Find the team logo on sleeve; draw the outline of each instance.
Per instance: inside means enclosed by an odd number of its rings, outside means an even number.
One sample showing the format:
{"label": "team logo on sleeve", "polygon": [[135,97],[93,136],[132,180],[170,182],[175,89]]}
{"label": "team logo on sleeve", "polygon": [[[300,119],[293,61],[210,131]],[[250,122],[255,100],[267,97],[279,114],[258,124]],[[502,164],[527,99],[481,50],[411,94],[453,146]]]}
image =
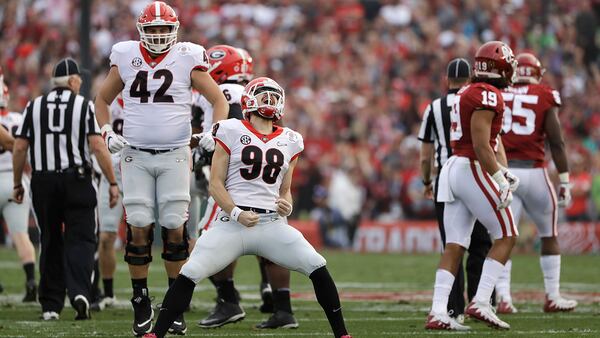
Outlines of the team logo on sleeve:
{"label": "team logo on sleeve", "polygon": [[295,143],[298,142],[298,136],[295,132],[291,131],[288,131],[287,133],[288,139],[291,143]]}
{"label": "team logo on sleeve", "polygon": [[251,139],[250,136],[246,135],[242,135],[240,138],[240,142],[244,145],[247,145],[251,143]]}
{"label": "team logo on sleeve", "polygon": [[143,62],[141,58],[140,57],[136,57],[132,59],[132,63],[131,63],[134,68],[138,68],[142,66],[142,62]]}

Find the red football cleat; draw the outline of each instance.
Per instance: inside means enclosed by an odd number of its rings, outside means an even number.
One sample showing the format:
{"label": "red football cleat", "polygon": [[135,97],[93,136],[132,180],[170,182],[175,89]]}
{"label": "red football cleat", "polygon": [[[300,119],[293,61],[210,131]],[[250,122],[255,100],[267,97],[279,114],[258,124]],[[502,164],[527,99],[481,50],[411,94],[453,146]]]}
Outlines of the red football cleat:
{"label": "red football cleat", "polygon": [[427,318],[427,323],[426,321],[425,329],[432,330],[444,330],[461,331],[465,331],[470,330],[470,327],[461,324],[447,314],[429,314]]}
{"label": "red football cleat", "polygon": [[571,300],[565,299],[560,296],[551,298],[546,294],[546,300],[544,306],[544,312],[568,312],[572,311],[576,308],[578,304],[576,300]]}
{"label": "red football cleat", "polygon": [[501,329],[509,329],[510,325],[497,317],[494,310],[491,305],[492,304],[487,303],[471,302],[466,309],[465,314],[477,320],[484,322],[490,326],[494,328]]}

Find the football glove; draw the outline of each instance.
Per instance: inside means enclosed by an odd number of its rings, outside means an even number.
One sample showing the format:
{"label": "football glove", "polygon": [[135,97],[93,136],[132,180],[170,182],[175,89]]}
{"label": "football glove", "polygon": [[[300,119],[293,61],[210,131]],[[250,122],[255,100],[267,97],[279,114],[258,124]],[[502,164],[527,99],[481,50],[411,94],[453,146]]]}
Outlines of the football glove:
{"label": "football glove", "polygon": [[514,175],[506,168],[500,165],[500,168],[506,179],[509,183],[510,187],[510,191],[512,192],[516,191],[519,185],[520,181],[518,177]]}
{"label": "football glove", "polygon": [[215,148],[215,142],[212,136],[212,132],[205,132],[201,133],[192,135],[192,138],[195,138],[198,142],[198,147],[200,147],[206,151],[209,152],[213,152]]}
{"label": "football glove", "polygon": [[[492,177],[498,185],[499,193],[499,202],[496,209],[500,210],[509,206],[512,201],[513,197],[512,195],[511,186],[508,180],[506,179],[502,170],[497,171]],[[518,180],[517,183],[518,186]]]}
{"label": "football glove", "polygon": [[559,176],[560,183],[559,187],[558,200],[558,206],[561,207],[565,207],[569,206],[572,198],[571,195],[571,191],[570,193],[571,186],[569,182],[569,173],[560,173]]}
{"label": "football glove", "polygon": [[101,128],[101,134],[109,151],[113,154],[117,153],[123,149],[128,143],[125,138],[120,135],[116,134],[112,129],[112,128],[108,123]]}

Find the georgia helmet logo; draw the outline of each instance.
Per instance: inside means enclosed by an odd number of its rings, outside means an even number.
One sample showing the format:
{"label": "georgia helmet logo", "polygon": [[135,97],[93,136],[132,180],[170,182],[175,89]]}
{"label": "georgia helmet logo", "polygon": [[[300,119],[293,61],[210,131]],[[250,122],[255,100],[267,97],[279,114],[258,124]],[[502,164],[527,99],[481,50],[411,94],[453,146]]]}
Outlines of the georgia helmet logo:
{"label": "georgia helmet logo", "polygon": [[224,58],[226,54],[225,51],[221,50],[215,50],[210,53],[210,58],[214,60],[218,60]]}

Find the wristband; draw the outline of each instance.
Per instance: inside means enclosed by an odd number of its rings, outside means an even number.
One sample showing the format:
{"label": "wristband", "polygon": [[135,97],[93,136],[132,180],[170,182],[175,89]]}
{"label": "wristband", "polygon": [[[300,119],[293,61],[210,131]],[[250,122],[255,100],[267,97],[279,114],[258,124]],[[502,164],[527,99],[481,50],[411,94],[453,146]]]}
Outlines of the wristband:
{"label": "wristband", "polygon": [[570,180],[568,171],[563,173],[559,173],[559,180],[561,184],[569,184]]}
{"label": "wristband", "polygon": [[237,207],[234,207],[230,213],[230,215],[231,219],[237,222],[238,222],[239,217],[243,210],[240,208],[236,206]]}
{"label": "wristband", "polygon": [[501,169],[496,172],[496,173],[492,175],[492,177],[497,184],[501,186],[505,185],[509,185],[508,181],[507,180],[504,176],[504,174]]}
{"label": "wristband", "polygon": [[14,185],[13,189],[18,189],[23,187],[22,184],[16,184],[18,185]]}
{"label": "wristband", "polygon": [[109,183],[110,186],[118,186],[118,184],[116,183]]}
{"label": "wristband", "polygon": [[431,178],[430,180],[424,180],[423,178],[422,183],[426,186],[427,186],[431,184],[432,182]]}

